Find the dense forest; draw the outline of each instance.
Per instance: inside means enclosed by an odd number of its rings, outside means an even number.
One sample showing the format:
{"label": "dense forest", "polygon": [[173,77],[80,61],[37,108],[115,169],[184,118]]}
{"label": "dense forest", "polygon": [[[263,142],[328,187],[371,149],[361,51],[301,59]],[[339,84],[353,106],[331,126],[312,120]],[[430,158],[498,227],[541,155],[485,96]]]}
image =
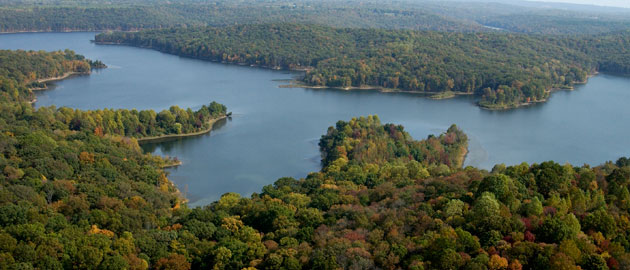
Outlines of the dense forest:
{"label": "dense forest", "polygon": [[117,135],[135,138],[157,137],[165,135],[170,135],[194,133],[211,129],[214,120],[226,116],[227,112],[227,108],[223,105],[216,102],[212,102],[208,105],[203,105],[199,110],[195,111],[189,108],[183,109],[176,106],[172,106],[167,110],[163,110],[158,113],[152,110],[143,110],[111,109],[84,111],[71,109],[66,107],[60,108],[54,113],[56,119],[65,124],[72,130],[81,131],[92,131],[96,134],[105,135]]}
{"label": "dense forest", "polygon": [[[283,177],[250,196],[228,193],[209,205],[191,209],[163,169],[173,161],[141,151],[140,140],[202,132],[212,128],[213,122],[228,115],[226,106],[214,101],[195,110],[174,106],[162,111],[126,109],[79,110],[65,107],[34,107],[34,89],[46,88],[45,80],[105,67],[105,63],[88,59],[69,50],[49,52],[0,50],[0,269],[123,269],[146,270],[228,269],[243,270],[270,269],[503,270],[630,270],[630,157],[593,167],[549,162],[508,166],[499,163],[491,171],[464,166],[469,137],[454,124],[442,133],[416,141],[401,125],[382,123],[376,114],[337,122],[320,137],[321,169],[299,179]],[[441,97],[458,94],[478,95],[481,107],[510,108],[547,99],[552,88],[570,88],[596,72],[630,74],[630,33],[624,20],[615,10],[592,13],[575,8],[572,13],[540,12],[525,5],[464,3],[459,7],[437,1],[422,8],[405,0],[379,5],[379,1],[350,1],[344,6],[338,0],[310,1],[230,1],[184,0],[176,5],[167,0],[122,0],[0,0],[0,31],[133,30],[159,28],[137,32],[110,32],[95,36],[96,41],[146,47],[173,54],[213,61],[306,71],[302,83],[313,86],[342,88],[377,87],[392,91],[422,92]],[[521,6],[522,17],[509,13]],[[609,14],[601,19],[594,19],[592,14]],[[234,25],[241,22],[268,24]],[[482,26],[505,28],[495,31]],[[349,22],[348,28],[334,28]]]}
{"label": "dense forest", "polygon": [[[121,269],[117,263],[124,261],[126,265],[143,265],[143,261],[131,253],[119,252],[115,250],[133,248],[132,233],[165,224],[172,207],[177,207],[181,200],[176,190],[160,169],[167,162],[160,158],[143,154],[135,140],[120,136],[105,136],[89,130],[73,130],[66,120],[69,115],[65,109],[45,108],[34,109],[28,102],[32,95],[27,85],[33,80],[62,74],[72,70],[67,67],[78,66],[90,70],[84,58],[71,52],[41,52],[1,51],[0,88],[3,97],[0,101],[0,234],[0,269],[7,269],[81,269],[92,268],[96,265],[111,269]],[[114,221],[102,230],[93,222],[93,218]],[[117,226],[120,232],[114,240],[112,231]],[[116,217],[116,221],[108,217]]]}
{"label": "dense forest", "polygon": [[187,25],[179,22],[179,16],[166,12],[160,8],[142,7],[110,7],[106,8],[88,7],[84,8],[70,7],[36,7],[27,9],[14,9],[0,8],[0,17],[3,21],[0,25],[0,32],[41,31],[93,31],[106,29],[115,30],[130,30],[182,26]]}
{"label": "dense forest", "polygon": [[191,2],[154,5],[156,4],[139,3],[116,5],[89,4],[85,5],[28,5],[0,8],[0,32],[39,31],[133,30],[184,26],[221,26],[270,22],[289,22],[328,24],[335,26],[427,29],[445,31],[484,31],[483,26],[476,24],[471,25],[458,20],[420,10],[409,11],[402,7],[381,7],[377,3],[357,9],[355,5],[342,3],[312,2],[298,3],[288,2],[254,2],[240,3],[233,1],[218,1],[218,3],[197,3]]}
{"label": "dense forest", "polygon": [[[26,95],[17,97],[3,92],[4,99],[0,103],[0,269],[394,269],[628,269],[630,265],[630,159],[624,158],[597,167],[562,165],[552,162],[511,166],[497,165],[491,172],[461,165],[468,143],[467,136],[454,125],[443,134],[416,141],[399,125],[381,123],[377,115],[336,122],[321,138],[320,145],[323,168],[301,179],[282,178],[248,198],[230,192],[206,207],[189,209],[161,168],[166,162],[162,158],[142,153],[136,141],[114,128],[96,132],[99,127],[88,120],[115,113],[110,110],[83,112],[70,109],[49,107],[34,109]],[[30,54],[14,52],[32,65],[19,65],[21,73],[53,65],[59,52]],[[192,114],[218,116],[225,112],[225,106],[214,103]],[[0,79],[1,90],[27,86],[28,79]],[[123,119],[119,121],[125,130],[139,127]],[[181,111],[171,108],[175,120]],[[131,118],[141,114],[127,111]],[[19,74],[3,70],[3,74]],[[118,117],[103,117],[113,121]]]}
{"label": "dense forest", "polygon": [[337,28],[292,24],[265,24],[224,27],[206,27],[103,33],[96,36],[96,42],[124,44],[152,48],[168,53],[214,61],[288,69],[308,69],[303,82],[309,85],[345,88],[358,87],[373,87],[438,94],[450,93],[475,94],[482,97],[480,105],[489,108],[512,108],[524,104],[546,100],[552,88],[571,88],[574,83],[585,82],[588,75],[598,71],[622,73],[628,73],[630,65],[630,55],[627,49],[630,45],[630,34],[626,32],[576,37],[536,36],[498,33],[454,33],[422,31]]}
{"label": "dense forest", "polygon": [[[0,265],[7,268],[150,269],[511,269],[625,269],[630,266],[630,245],[628,239],[630,164],[626,158],[597,167],[562,165],[552,162],[507,167],[499,164],[490,172],[470,168],[460,168],[456,164],[467,142],[466,136],[454,126],[440,136],[431,136],[423,141],[413,141],[400,125],[382,125],[376,115],[339,122],[323,136],[320,143],[324,168],[302,179],[282,178],[247,199],[231,192],[212,204],[202,208],[189,209],[177,199],[176,192],[158,167],[159,158],[141,154],[132,141],[99,137],[89,132],[73,132],[67,129],[52,129],[56,121],[49,110],[33,110],[27,105],[3,104],[3,142],[0,163],[4,166],[0,202]],[[49,119],[48,123],[24,119]]]}
{"label": "dense forest", "polygon": [[0,4],[0,32],[39,31],[135,30],[153,28],[202,26],[221,26],[278,22],[317,24],[337,27],[402,29],[467,32],[496,31],[497,27],[502,31],[541,34],[594,34],[626,30],[630,29],[630,10],[566,4],[540,4],[516,0],[463,2],[459,1],[405,0],[398,1],[354,0],[327,0],[323,1],[307,0],[302,1],[278,0],[271,1],[191,0],[166,1],[158,0],[73,1],[67,0],[2,0]]}
{"label": "dense forest", "polygon": [[[226,115],[226,106],[214,102],[194,112],[174,107],[157,114],[153,111],[115,110],[82,111],[65,108],[46,107],[35,109],[30,103],[32,93],[29,87],[33,81],[72,72],[89,72],[91,66],[104,66],[100,61],[91,61],[68,50],[62,52],[0,51],[0,198],[0,269],[113,269],[147,269],[148,262],[137,256],[133,236],[139,232],[168,225],[168,218],[184,201],[161,169],[171,161],[143,153],[134,138],[193,132],[207,127],[206,121]],[[105,221],[108,225],[101,224],[95,220]]]}

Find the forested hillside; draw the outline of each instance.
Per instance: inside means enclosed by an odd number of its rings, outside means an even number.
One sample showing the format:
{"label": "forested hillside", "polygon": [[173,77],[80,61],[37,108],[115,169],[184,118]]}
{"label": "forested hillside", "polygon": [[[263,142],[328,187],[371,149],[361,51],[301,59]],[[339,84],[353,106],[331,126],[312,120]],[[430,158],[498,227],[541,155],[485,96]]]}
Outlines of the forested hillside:
{"label": "forested hillside", "polygon": [[[0,24],[0,32],[43,31],[94,31],[107,29],[114,30],[129,30],[181,26],[188,25],[180,22],[181,17],[161,8],[154,8],[146,6],[139,6],[135,7],[35,7],[23,9],[0,8],[0,17],[2,21]],[[195,25],[194,21],[187,21],[191,25]]]}
{"label": "forested hillside", "polygon": [[593,58],[599,71],[623,75],[630,75],[630,31],[624,31],[611,34],[602,34],[577,38],[571,38],[565,39],[554,37],[548,37],[551,42],[578,51],[582,52]]}
{"label": "forested hillside", "polygon": [[391,6],[378,4],[356,3],[332,2],[309,1],[305,3],[284,1],[275,2],[249,1],[245,2],[221,1],[207,3],[191,1],[169,3],[163,2],[158,4],[139,1],[135,3],[111,4],[96,3],[82,4],[67,3],[58,5],[36,5],[30,3],[2,8],[0,3],[0,32],[39,31],[66,31],[131,30],[161,28],[184,26],[225,26],[230,25],[278,22],[313,23],[335,26],[360,27],[428,29],[443,31],[481,31],[485,29],[480,25],[416,9],[409,10],[407,6]]}
{"label": "forested hillside", "polygon": [[[441,133],[415,141],[403,126],[382,122],[376,114],[334,123],[319,139],[322,168],[301,178],[284,177],[248,196],[227,192],[219,200],[202,207],[190,208],[163,169],[174,161],[142,152],[137,141],[142,139],[196,133],[212,129],[212,122],[229,114],[225,106],[214,101],[195,110],[174,106],[162,111],[124,109],[82,110],[33,106],[33,88],[43,88],[42,79],[73,73],[85,73],[105,65],[69,51],[44,52],[0,50],[0,269],[126,269],[143,270],[230,269],[239,270],[274,269],[501,270],[630,270],[630,159],[626,157],[597,166],[560,164],[553,161],[509,166],[498,164],[491,171],[463,166],[469,142],[466,133],[454,124]],[[569,88],[596,71],[630,74],[630,33],[624,31],[585,36],[545,36],[484,32],[464,33],[463,29],[445,23],[445,32],[405,30],[361,29],[281,23],[219,27],[193,27],[103,34],[96,37],[97,42],[128,44],[206,60],[278,68],[307,70],[302,82],[314,86],[346,88],[376,86],[389,90],[422,92],[443,96],[455,93],[479,95],[481,107],[508,108],[547,99],[552,88]],[[149,0],[111,0],[101,5],[97,0],[21,0],[15,3],[0,2],[10,8],[0,8],[0,25],[28,23],[51,30],[110,27],[127,30],[145,27],[181,26],[191,21],[207,24],[193,16],[184,21],[179,19],[205,10],[206,0],[191,0],[177,7],[186,10],[199,1],[201,9],[182,12],[166,25],[157,17],[171,12],[136,15],[134,5],[144,6]],[[414,18],[417,13],[397,13],[358,6],[354,13],[365,22],[374,19],[366,11],[386,16]],[[282,1],[257,1],[272,15],[293,7]],[[76,12],[73,16],[37,19],[39,10],[20,9],[35,3],[43,4],[51,16]],[[250,15],[217,5],[212,12],[225,13],[219,19]],[[119,5],[125,21],[111,17],[111,4]],[[15,12],[35,12],[6,21]],[[417,20],[430,21],[434,14]]]}
{"label": "forested hillside", "polygon": [[[626,158],[597,167],[562,165],[552,162],[507,167],[499,164],[492,172],[446,165],[440,162],[457,156],[466,145],[466,136],[454,126],[441,136],[418,142],[411,139],[399,125],[381,125],[376,115],[338,123],[323,136],[320,144],[324,163],[324,169],[303,179],[283,178],[247,199],[230,192],[208,207],[191,209],[178,205],[165,179],[148,156],[136,161],[137,152],[125,149],[123,160],[87,148],[77,160],[81,172],[95,170],[75,181],[61,180],[74,178],[71,173],[56,179],[30,176],[33,171],[16,173],[11,164],[3,173],[2,227],[0,231],[2,262],[6,266],[123,269],[206,269],[492,269],[626,269],[630,264],[628,234],[630,163]],[[17,142],[12,153],[36,155]],[[114,141],[83,134],[93,143]],[[428,156],[412,154],[423,149],[436,149]],[[104,161],[112,163],[108,174],[100,167]],[[62,145],[48,144],[53,154]],[[144,159],[144,167],[129,166]],[[26,161],[38,160],[33,156],[21,156]],[[123,150],[128,144],[119,142]],[[19,143],[22,135],[15,135]]]}
{"label": "forested hillside", "polygon": [[[507,167],[499,164],[490,172],[460,166],[467,147],[467,136],[454,125],[440,136],[430,136],[424,141],[414,141],[401,125],[382,124],[376,115],[339,122],[320,139],[323,169],[302,179],[282,178],[248,198],[232,193],[225,194],[220,200],[202,208],[188,209],[161,169],[165,161],[157,157],[142,154],[135,141],[121,136],[99,134],[90,128],[74,130],[66,122],[73,110],[48,108],[33,109],[29,104],[3,100],[0,104],[0,184],[0,268],[105,269],[407,269],[625,269],[630,267],[629,212],[630,162],[625,158],[598,167],[562,165],[552,162]],[[73,115],[93,116],[96,112],[78,113]]]}
{"label": "forested hillside", "polygon": [[[117,110],[82,111],[65,108],[46,107],[35,109],[28,103],[33,97],[29,87],[33,81],[70,72],[90,72],[90,65],[103,66],[99,61],[91,61],[69,50],[62,52],[0,51],[0,197],[0,269],[121,269],[148,269],[148,261],[135,245],[134,237],[147,230],[167,226],[174,210],[180,207],[183,199],[161,169],[171,161],[142,153],[137,141],[129,137],[139,137],[186,133],[208,128],[207,121],[226,115],[226,106],[214,102],[194,112],[173,107],[157,114],[153,111]],[[148,235],[137,239],[153,240]]]}
{"label": "forested hillside", "polygon": [[[65,121],[64,109],[46,108],[35,109],[27,103],[33,95],[27,86],[34,79],[58,75],[71,70],[67,68],[79,66],[88,70],[87,60],[71,52],[41,52],[1,51],[2,58],[0,70],[0,87],[3,98],[0,102],[0,207],[0,269],[53,269],[90,268],[96,265],[111,269],[120,269],[120,263],[146,269],[146,264],[132,252],[125,252],[133,248],[132,235],[146,229],[164,224],[173,207],[178,207],[181,200],[176,190],[159,168],[165,163],[163,159],[143,154],[135,141],[124,137],[98,134],[91,130],[80,131],[74,130]],[[106,220],[107,225],[96,224],[95,220]]]}
{"label": "forested hillside", "polygon": [[445,93],[475,94],[482,97],[480,105],[490,108],[511,108],[532,102],[546,101],[552,88],[571,88],[574,83],[585,82],[589,74],[599,71],[627,73],[630,62],[630,54],[626,48],[630,45],[629,34],[625,32],[606,35],[579,37],[551,37],[507,34],[479,33],[470,34],[403,30],[355,29],[289,24],[265,24],[215,28],[207,27],[105,33],[96,36],[96,42],[126,44],[156,49],[164,52],[207,60],[288,69],[308,69],[303,82],[309,85],[346,88],[353,87],[377,87],[436,94]]}
{"label": "forested hillside", "polygon": [[323,1],[307,0],[300,1],[282,0],[269,1],[193,0],[164,1],[160,0],[80,1],[58,0],[0,0],[0,32],[39,31],[135,30],[139,29],[192,26],[225,26],[239,24],[274,23],[281,22],[325,25],[335,27],[401,29],[468,32],[495,31],[497,27],[502,31],[553,35],[605,33],[630,29],[630,10],[565,4],[549,4],[543,5],[526,1],[449,1],[415,0],[390,1],[386,0],[327,0]]}
{"label": "forested hillside", "polygon": [[[577,167],[549,162],[539,164],[511,166],[498,165],[490,172],[470,168],[460,169],[418,160],[404,151],[414,144],[400,126],[380,124],[376,116],[338,122],[320,141],[324,165],[322,170],[303,179],[283,178],[249,198],[243,198],[236,194],[227,194],[208,207],[182,211],[174,221],[178,228],[172,235],[181,244],[189,233],[196,235],[179,254],[187,254],[193,268],[246,269],[625,269],[630,266],[629,245],[627,239],[628,202],[630,195],[626,190],[630,179],[630,164],[626,158],[594,168],[587,166]],[[465,145],[465,136],[453,126],[448,132],[430,144],[452,149]],[[447,151],[441,153],[448,156],[456,152]],[[171,255],[171,261],[176,261],[177,255]]]}

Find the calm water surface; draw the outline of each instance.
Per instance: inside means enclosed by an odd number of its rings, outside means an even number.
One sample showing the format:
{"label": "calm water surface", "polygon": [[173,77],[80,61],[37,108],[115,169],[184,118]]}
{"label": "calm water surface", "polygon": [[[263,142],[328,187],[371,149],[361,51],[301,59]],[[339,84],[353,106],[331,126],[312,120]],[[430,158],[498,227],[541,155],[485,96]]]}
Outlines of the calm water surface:
{"label": "calm water surface", "polygon": [[153,144],[144,145],[145,150],[162,155],[176,156],[185,163],[177,169],[170,169],[170,178],[185,192],[192,205],[207,204],[226,192],[238,192],[246,196],[284,176],[301,177],[320,168],[317,141],[327,128],[339,120],[347,120],[355,116],[377,114],[383,122],[402,124],[417,140],[444,131],[453,123],[461,127],[471,138],[466,164],[488,169],[497,163],[513,164],[551,160],[579,165],[586,163],[595,165],[630,154],[630,78],[600,75],[573,91],[556,92],[546,104],[503,112],[480,110],[469,96],[446,100],[431,100],[408,94],[387,94],[367,91],[359,92],[279,88],[280,80],[290,79],[297,75],[292,73],[213,63],[173,56],[150,50],[123,46],[97,45],[90,43],[95,33],[36,33],[0,35],[0,49],[55,50],[69,48],[92,59],[100,59],[110,67],[87,76],[82,76],[58,82],[53,89],[39,93],[37,106],[66,106],[82,109],[110,108],[165,109],[172,105],[197,108],[214,100],[227,105],[234,115],[231,119],[217,124],[219,128],[208,135]]}

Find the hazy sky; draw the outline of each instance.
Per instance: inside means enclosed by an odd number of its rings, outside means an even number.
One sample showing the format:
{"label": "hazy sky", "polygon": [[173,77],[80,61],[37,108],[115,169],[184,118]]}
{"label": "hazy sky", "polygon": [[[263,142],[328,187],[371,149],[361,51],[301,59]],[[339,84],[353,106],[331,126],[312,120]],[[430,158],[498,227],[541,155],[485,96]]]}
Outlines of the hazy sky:
{"label": "hazy sky", "polygon": [[534,1],[555,2],[571,3],[582,4],[587,4],[604,6],[608,6],[621,7],[630,8],[630,0],[536,0]]}

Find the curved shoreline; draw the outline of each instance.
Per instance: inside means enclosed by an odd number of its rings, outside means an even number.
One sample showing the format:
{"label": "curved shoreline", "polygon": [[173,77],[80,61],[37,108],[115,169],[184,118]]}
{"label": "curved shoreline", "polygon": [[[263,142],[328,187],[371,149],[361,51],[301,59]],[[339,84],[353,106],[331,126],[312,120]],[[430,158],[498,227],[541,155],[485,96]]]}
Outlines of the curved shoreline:
{"label": "curved shoreline", "polygon": [[[74,76],[83,75],[87,75],[91,74],[91,70],[87,72],[67,72],[60,76],[54,77],[41,78],[31,82],[44,83],[58,81],[66,79]],[[28,90],[33,91],[41,91],[48,90],[50,89],[48,85],[45,85],[45,87],[28,87]],[[38,101],[36,96],[32,100],[28,101],[27,102],[32,105],[33,104]]]}
{"label": "curved shoreline", "polygon": [[[88,75],[92,73],[89,71],[87,72],[67,72],[60,76],[54,77],[50,77],[46,78],[38,79],[32,82],[40,83],[44,83],[58,81],[66,79],[73,76],[80,75]],[[47,84],[45,87],[35,88],[28,88],[32,91],[39,91],[48,90],[49,88]]]}
{"label": "curved shoreline", "polygon": [[[220,120],[228,117],[231,113],[212,119],[208,121],[209,125],[208,129],[197,132],[185,134],[176,134],[159,136],[144,138],[136,138],[136,142],[139,144],[144,141],[145,142],[167,138],[184,137],[195,136],[205,134],[213,130],[214,124]],[[67,72],[59,76],[38,79],[32,82],[44,83],[63,80],[78,75],[87,75],[91,74],[91,70],[86,72]],[[179,200],[176,205],[178,208],[181,203],[185,204],[189,201],[173,181],[167,178],[167,183],[175,189],[175,193]],[[173,161],[167,161],[164,165],[160,167],[160,170],[181,166],[184,163],[178,159]],[[40,91],[49,89],[47,84],[45,87],[35,88],[27,88],[31,91]],[[37,100],[35,96],[32,100],[28,101],[28,102],[32,107]]]}
{"label": "curved shoreline", "polygon": [[77,75],[90,74],[90,72],[67,72],[60,76],[44,78],[36,80],[36,82],[41,83],[49,82],[53,81],[57,81],[65,79],[70,77],[74,75]]}
{"label": "curved shoreline", "polygon": [[224,115],[217,118],[212,119],[208,121],[209,127],[209,128],[197,132],[181,134],[171,134],[148,137],[138,138],[135,139],[139,142],[137,143],[143,143],[155,141],[164,139],[179,138],[189,137],[202,135],[208,133],[213,130],[213,128],[214,124],[220,120],[225,119],[229,116],[225,115]]}
{"label": "curved shoreline", "polygon": [[[294,80],[290,80],[288,84],[277,86],[280,88],[295,88],[318,89],[331,89],[348,91],[365,90],[373,90],[385,93],[403,93],[423,95],[430,99],[438,100],[454,98],[463,95],[474,95],[474,93],[453,91],[434,92],[420,91],[407,91],[395,88],[387,88],[379,86],[368,86],[334,87],[318,85],[310,85],[300,81]],[[92,40],[92,42],[98,45],[110,45],[127,46],[146,49],[149,49],[167,54],[198,60],[224,64],[243,66],[275,70],[283,70],[297,72],[309,72],[314,67],[304,67],[296,68],[292,67],[270,66],[266,66],[253,64],[206,59],[188,55],[177,54],[169,52],[149,46],[141,46],[126,42],[104,41],[100,41]],[[474,104],[484,110],[504,111],[526,107],[537,104],[546,102],[548,98],[539,101],[527,102],[517,104],[492,106],[479,104],[479,101]],[[574,82],[574,84],[586,84],[589,78],[597,75],[600,72],[596,71],[588,76],[584,82]],[[553,88],[547,92],[552,92],[557,89]]]}

